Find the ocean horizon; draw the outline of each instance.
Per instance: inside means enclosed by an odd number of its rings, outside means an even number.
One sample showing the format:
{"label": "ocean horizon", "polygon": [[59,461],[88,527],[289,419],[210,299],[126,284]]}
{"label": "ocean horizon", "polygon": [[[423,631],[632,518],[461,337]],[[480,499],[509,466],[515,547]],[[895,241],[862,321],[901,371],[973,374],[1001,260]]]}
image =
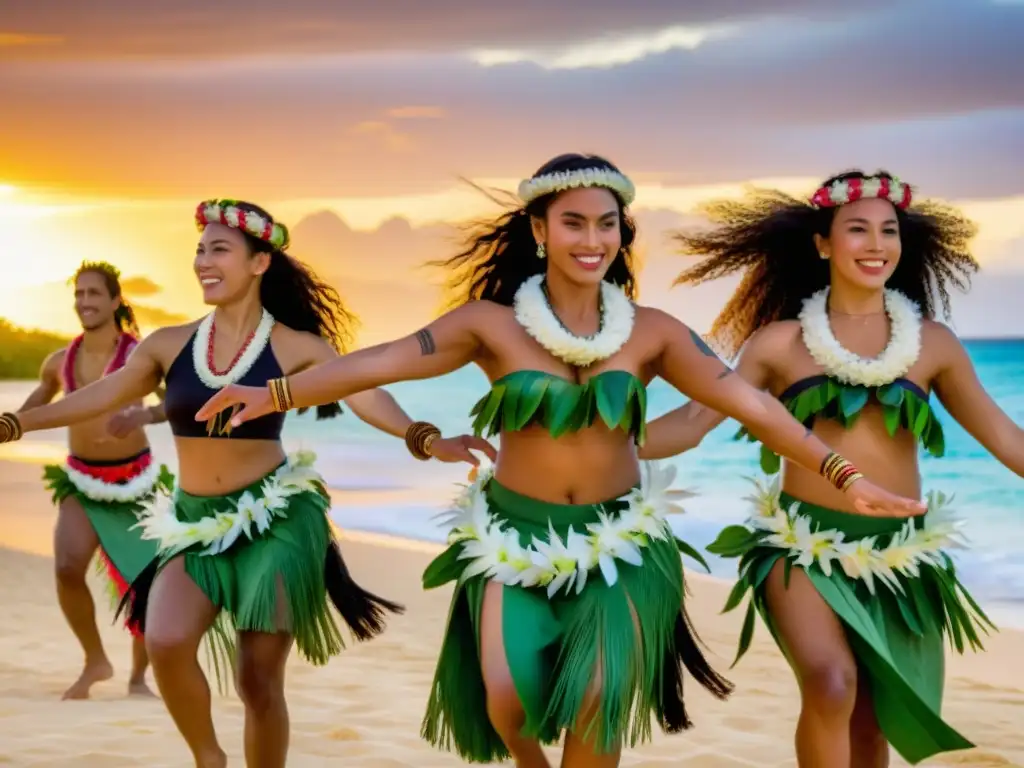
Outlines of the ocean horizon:
{"label": "ocean horizon", "polygon": [[[468,466],[415,461],[407,452],[402,441],[374,430],[346,411],[340,418],[318,423],[312,413],[288,416],[283,437],[287,450],[308,449],[318,453],[318,467],[333,492],[336,519],[345,528],[428,542],[443,542],[447,533],[434,520],[466,479]],[[934,408],[944,424],[947,451],[941,460],[922,453],[921,464],[925,492],[934,489],[953,495],[955,512],[966,520],[965,529],[971,548],[953,552],[963,580],[998,623],[1024,628],[1024,562],[1017,543],[1024,535],[1024,483],[969,436],[933,397]],[[670,520],[675,532],[702,550],[723,526],[743,521],[748,512],[742,499],[751,489],[744,477],[760,477],[757,446],[732,440],[738,425],[730,420],[717,427],[695,450],[668,460],[678,467],[677,485],[699,493],[685,502],[686,513]],[[469,408],[487,389],[487,380],[477,368],[470,366],[432,380],[399,383],[386,387],[413,418],[435,422],[447,435],[470,431]],[[982,382],[995,401],[1019,425],[1024,421],[1024,339],[972,339],[964,341]],[[66,452],[64,429],[27,434],[21,442],[0,447],[0,458],[40,463],[61,460]],[[662,380],[655,380],[649,390],[648,418],[653,419],[687,400]],[[164,424],[147,429],[156,459],[175,470],[177,465],[170,429]],[[18,409],[35,384],[30,381],[0,381],[0,411]],[[713,575],[728,580],[735,579],[735,563],[706,555]],[[687,568],[699,568],[687,559]]]}

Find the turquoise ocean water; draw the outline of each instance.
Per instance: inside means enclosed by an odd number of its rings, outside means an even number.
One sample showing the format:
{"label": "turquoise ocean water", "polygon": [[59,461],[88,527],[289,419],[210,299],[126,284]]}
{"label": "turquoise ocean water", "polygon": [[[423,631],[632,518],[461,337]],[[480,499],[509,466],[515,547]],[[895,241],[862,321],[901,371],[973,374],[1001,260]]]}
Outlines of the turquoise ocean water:
{"label": "turquoise ocean water", "polygon": [[[466,467],[417,462],[408,455],[401,441],[373,430],[347,413],[341,418],[319,423],[309,414],[289,417],[285,431],[286,447],[314,449],[319,457],[318,466],[335,492],[336,511],[346,527],[423,540],[443,541],[445,533],[432,519],[465,478]],[[967,520],[966,530],[973,548],[955,554],[965,582],[1002,622],[1024,627],[1024,481],[997,462],[937,404],[946,429],[947,453],[943,459],[922,458],[925,487],[955,493],[956,511]],[[686,503],[687,513],[671,521],[677,532],[696,546],[705,546],[723,525],[742,521],[747,512],[741,499],[750,488],[741,477],[758,473],[756,446],[731,441],[738,425],[727,421],[706,438],[697,450],[672,459],[679,466],[678,484],[698,491],[700,495]],[[414,418],[433,421],[448,434],[469,430],[468,410],[487,389],[486,378],[475,368],[467,368],[437,379],[387,387]],[[993,398],[1018,424],[1024,424],[1024,340],[967,342],[967,346],[981,380]],[[64,455],[64,434],[59,430],[31,434],[18,446],[0,446],[0,459],[17,456],[35,460]],[[654,418],[686,401],[660,379],[649,388],[649,418]],[[0,411],[16,408],[32,388],[31,382],[0,382]],[[175,467],[173,445],[166,424],[149,430],[157,458]],[[713,573],[726,579],[734,576],[733,564],[711,559]]]}

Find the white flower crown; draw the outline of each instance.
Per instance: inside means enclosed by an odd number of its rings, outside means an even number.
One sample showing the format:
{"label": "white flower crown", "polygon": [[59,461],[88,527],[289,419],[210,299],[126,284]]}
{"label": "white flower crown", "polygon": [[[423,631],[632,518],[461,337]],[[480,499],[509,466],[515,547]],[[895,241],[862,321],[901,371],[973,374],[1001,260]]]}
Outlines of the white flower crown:
{"label": "white flower crown", "polygon": [[599,187],[608,189],[616,193],[628,207],[635,198],[635,188],[632,182],[624,175],[616,171],[605,169],[589,168],[570,171],[558,171],[523,180],[518,187],[518,194],[525,204],[545,195],[575,188],[584,188]]}

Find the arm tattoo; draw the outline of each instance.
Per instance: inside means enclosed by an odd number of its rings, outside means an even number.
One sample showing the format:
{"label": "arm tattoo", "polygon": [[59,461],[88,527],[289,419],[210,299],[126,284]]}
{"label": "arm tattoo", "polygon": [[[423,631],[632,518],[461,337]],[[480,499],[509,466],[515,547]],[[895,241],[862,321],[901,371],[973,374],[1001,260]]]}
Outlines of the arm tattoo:
{"label": "arm tattoo", "polygon": [[[718,359],[716,354],[699,334],[692,329],[690,329],[691,338],[698,349],[704,356],[710,357]],[[720,380],[725,378],[735,372],[726,365],[723,370],[718,374],[717,379]]]}
{"label": "arm tattoo", "polygon": [[436,350],[434,339],[431,333],[428,329],[424,328],[416,332],[415,336],[420,344],[421,352],[424,356],[433,354]]}
{"label": "arm tattoo", "polygon": [[713,351],[701,336],[692,329],[690,329],[691,338],[698,349],[703,355],[710,357],[717,357],[714,351]]}

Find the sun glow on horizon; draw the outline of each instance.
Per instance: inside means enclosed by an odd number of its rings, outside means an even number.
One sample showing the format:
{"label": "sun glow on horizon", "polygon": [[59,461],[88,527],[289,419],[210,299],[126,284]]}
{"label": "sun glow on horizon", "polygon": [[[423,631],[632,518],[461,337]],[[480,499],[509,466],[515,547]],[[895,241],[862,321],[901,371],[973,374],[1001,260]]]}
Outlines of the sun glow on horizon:
{"label": "sun glow on horizon", "polygon": [[[45,193],[0,183],[0,224],[5,234],[0,253],[18,268],[8,270],[0,287],[0,315],[22,326],[71,334],[79,329],[66,280],[83,260],[105,260],[116,264],[126,277],[145,276],[162,288],[161,292],[143,298],[143,303],[157,310],[195,317],[207,311],[196,288],[191,266],[196,233],[192,219],[193,201],[178,199],[140,201],[116,198],[75,198],[59,192]],[[372,235],[394,219],[413,229],[443,225],[497,213],[501,208],[470,184],[456,182],[430,193],[367,197],[312,198],[258,201],[293,229],[306,217],[326,210],[335,214],[352,230]],[[634,212],[692,213],[695,205],[710,198],[739,196],[747,186],[771,187],[801,196],[809,192],[819,180],[795,177],[753,179],[745,182],[685,186],[670,184],[656,174],[636,175],[637,195]],[[1016,270],[1013,257],[1024,241],[1024,196],[1002,199],[952,201],[981,226],[975,249],[983,264]],[[349,275],[383,286],[393,279],[408,291],[409,281],[375,274],[371,266],[352,265]],[[473,182],[486,190],[516,190],[518,177],[473,178]],[[367,328],[388,324],[375,318],[363,323]],[[652,242],[659,234],[649,231],[644,238]]]}

